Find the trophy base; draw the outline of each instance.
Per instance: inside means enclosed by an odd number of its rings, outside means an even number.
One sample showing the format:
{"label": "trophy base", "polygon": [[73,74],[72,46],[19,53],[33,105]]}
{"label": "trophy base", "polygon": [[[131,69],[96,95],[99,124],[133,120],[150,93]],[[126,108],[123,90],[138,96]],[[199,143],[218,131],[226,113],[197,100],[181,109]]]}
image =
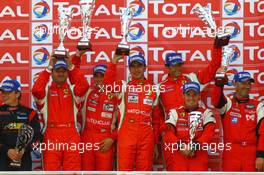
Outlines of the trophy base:
{"label": "trophy base", "polygon": [[121,44],[119,43],[116,49],[115,54],[118,55],[124,55],[129,56],[130,52],[130,46],[126,44]]}
{"label": "trophy base", "polygon": [[214,45],[219,46],[219,47],[228,45],[229,41],[231,37],[231,35],[227,33],[224,34],[218,35],[217,35],[215,40]]}
{"label": "trophy base", "polygon": [[65,59],[65,57],[66,57],[68,52],[66,51],[68,50],[54,50],[54,55],[56,59]]}
{"label": "trophy base", "polygon": [[81,51],[84,50],[92,51],[92,45],[89,41],[83,42],[85,41],[79,41],[77,47],[77,49]]}

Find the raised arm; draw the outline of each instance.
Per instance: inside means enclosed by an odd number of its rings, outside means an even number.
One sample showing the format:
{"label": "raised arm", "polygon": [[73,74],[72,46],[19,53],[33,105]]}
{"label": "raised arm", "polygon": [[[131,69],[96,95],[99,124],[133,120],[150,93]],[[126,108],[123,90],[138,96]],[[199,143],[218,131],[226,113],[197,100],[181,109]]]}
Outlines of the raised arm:
{"label": "raised arm", "polygon": [[215,76],[217,69],[221,66],[222,48],[223,47],[220,47],[214,46],[212,50],[212,59],[206,68],[203,69],[197,72],[197,77],[200,83],[202,84],[206,84],[213,80]]}

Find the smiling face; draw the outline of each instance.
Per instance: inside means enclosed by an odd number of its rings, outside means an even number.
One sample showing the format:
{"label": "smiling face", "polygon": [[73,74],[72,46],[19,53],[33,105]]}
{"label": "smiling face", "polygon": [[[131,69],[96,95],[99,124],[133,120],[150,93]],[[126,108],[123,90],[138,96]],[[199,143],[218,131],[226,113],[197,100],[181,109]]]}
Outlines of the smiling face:
{"label": "smiling face", "polygon": [[68,77],[68,70],[64,68],[61,67],[61,68],[54,69],[52,72],[52,77],[55,82],[60,85],[66,82],[66,81]]}
{"label": "smiling face", "polygon": [[247,98],[250,92],[252,83],[250,80],[248,80],[244,82],[236,82],[235,85],[235,92],[237,97],[240,98]]}
{"label": "smiling face", "polygon": [[169,74],[172,78],[176,78],[180,76],[182,73],[183,68],[183,64],[181,63],[177,63],[179,64],[168,66],[166,66],[169,72]]}
{"label": "smiling face", "polygon": [[133,61],[129,67],[130,72],[133,79],[140,80],[144,79],[144,73],[146,70],[146,66],[136,61],[134,61],[134,63]]}
{"label": "smiling face", "polygon": [[183,97],[185,105],[186,108],[189,109],[193,109],[197,108],[199,103],[200,97],[200,93],[199,93],[195,91],[190,89],[189,91],[188,89],[188,91],[184,93]]}
{"label": "smiling face", "polygon": [[93,77],[94,79],[94,83],[96,87],[102,86],[103,85],[104,75],[104,74],[100,72],[96,72]]}

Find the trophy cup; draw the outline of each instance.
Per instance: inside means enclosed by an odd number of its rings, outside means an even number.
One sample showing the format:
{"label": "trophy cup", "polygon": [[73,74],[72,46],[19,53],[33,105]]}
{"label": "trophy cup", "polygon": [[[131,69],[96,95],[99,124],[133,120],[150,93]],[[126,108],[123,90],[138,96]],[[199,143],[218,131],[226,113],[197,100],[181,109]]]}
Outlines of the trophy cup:
{"label": "trophy cup", "polygon": [[[27,147],[27,146],[31,141],[34,135],[34,131],[32,127],[26,124],[23,124],[21,128],[18,130],[18,134],[17,138],[16,145],[15,149],[19,152],[24,152],[26,147]],[[17,161],[11,160],[10,164],[9,165],[9,166],[19,168],[21,167],[21,160]]]}
{"label": "trophy cup", "polygon": [[82,20],[83,26],[83,35],[82,39],[78,42],[77,48],[80,50],[87,50],[91,51],[92,50],[92,46],[90,42],[91,35],[92,29],[91,31],[90,25],[92,14],[93,11],[95,6],[95,0],[81,0],[80,3],[80,8]]}
{"label": "trophy cup", "polygon": [[234,55],[235,51],[232,47],[228,46],[224,46],[226,47],[223,47],[222,51],[222,55],[221,68],[222,66],[225,70],[225,71],[219,72],[216,73],[215,77],[215,81],[218,83],[222,84],[226,84],[227,82],[227,80],[225,76],[226,76],[226,71],[228,67],[229,67],[230,63],[231,62]]}
{"label": "trophy cup", "polygon": [[195,136],[195,133],[197,129],[200,125],[201,123],[202,113],[198,111],[193,111],[190,113],[189,120],[189,136],[190,138],[189,147],[192,151],[191,156],[194,156],[195,152],[193,151],[195,151],[195,147],[194,146],[196,145],[193,145],[193,140]]}
{"label": "trophy cup", "polygon": [[193,13],[197,14],[200,19],[213,31],[216,35],[215,43],[213,43],[217,46],[224,46],[228,45],[229,41],[231,37],[231,33],[229,28],[225,28],[224,30],[217,31],[217,27],[214,19],[212,15],[211,7],[209,5],[205,7],[202,7],[200,6],[194,9],[193,8]]}
{"label": "trophy cup", "polygon": [[72,12],[73,12],[71,8],[63,8],[59,6],[58,10],[59,22],[59,47],[54,50],[54,54],[57,59],[64,59],[66,56],[68,52],[68,49],[65,48],[63,42],[65,39],[67,32],[69,29],[71,24],[72,16]]}
{"label": "trophy cup", "polygon": [[118,45],[115,52],[116,55],[125,55],[129,56],[130,51],[130,47],[128,43],[127,42],[127,37],[129,28],[133,18],[133,11],[129,8],[120,8],[121,29],[122,39],[120,43]]}

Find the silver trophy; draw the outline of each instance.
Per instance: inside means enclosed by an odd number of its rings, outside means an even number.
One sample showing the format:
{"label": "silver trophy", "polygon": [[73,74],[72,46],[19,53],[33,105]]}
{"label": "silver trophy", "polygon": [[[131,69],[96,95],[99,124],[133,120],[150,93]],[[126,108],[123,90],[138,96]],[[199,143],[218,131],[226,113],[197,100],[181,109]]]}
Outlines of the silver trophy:
{"label": "silver trophy", "polygon": [[193,141],[193,140],[195,137],[195,133],[198,127],[201,126],[202,122],[201,122],[202,117],[202,113],[198,111],[192,111],[191,113],[190,111],[189,122],[189,138],[190,136],[189,148],[193,151],[192,154],[194,154]]}
{"label": "silver trophy", "polygon": [[64,59],[66,56],[68,52],[68,49],[65,48],[63,42],[65,39],[67,33],[71,25],[73,10],[70,8],[64,8],[60,6],[59,6],[58,10],[59,24],[59,33],[59,47],[54,50],[54,54],[57,59]]}
{"label": "silver trophy", "polygon": [[[32,127],[30,125],[24,124],[23,124],[21,128],[18,130],[18,134],[17,138],[16,145],[15,149],[19,152],[24,152],[26,147],[27,147],[27,146],[32,140],[34,135],[34,131]],[[20,168],[21,166],[21,160],[17,161],[12,160],[9,165],[12,167]]]}
{"label": "silver trophy", "polygon": [[[222,48],[222,56],[221,67],[225,67],[227,69],[230,64],[230,61],[231,63],[233,57],[234,57],[235,50],[232,48],[234,47],[226,46]],[[219,80],[225,77],[226,72],[217,72],[215,78]]]}
{"label": "silver trophy", "polygon": [[126,55],[128,56],[130,52],[130,47],[128,43],[127,42],[127,37],[129,28],[133,18],[134,13],[133,12],[130,8],[120,8],[120,13],[121,25],[121,29],[122,39],[120,43],[118,45],[116,49],[116,54],[119,55]]}
{"label": "silver trophy", "polygon": [[77,48],[80,50],[92,50],[92,46],[90,42],[91,34],[92,30],[90,27],[91,19],[95,5],[95,0],[81,0],[79,4],[80,4],[80,8],[82,20],[83,26],[83,35],[82,39],[78,42]]}
{"label": "silver trophy", "polygon": [[212,30],[212,32],[216,34],[215,45],[218,46],[224,46],[228,45],[231,35],[229,28],[227,28],[223,30],[217,31],[217,27],[214,19],[212,15],[212,11],[210,6],[208,5],[204,7],[199,6],[194,9],[193,8],[193,13],[197,14],[200,19]]}

